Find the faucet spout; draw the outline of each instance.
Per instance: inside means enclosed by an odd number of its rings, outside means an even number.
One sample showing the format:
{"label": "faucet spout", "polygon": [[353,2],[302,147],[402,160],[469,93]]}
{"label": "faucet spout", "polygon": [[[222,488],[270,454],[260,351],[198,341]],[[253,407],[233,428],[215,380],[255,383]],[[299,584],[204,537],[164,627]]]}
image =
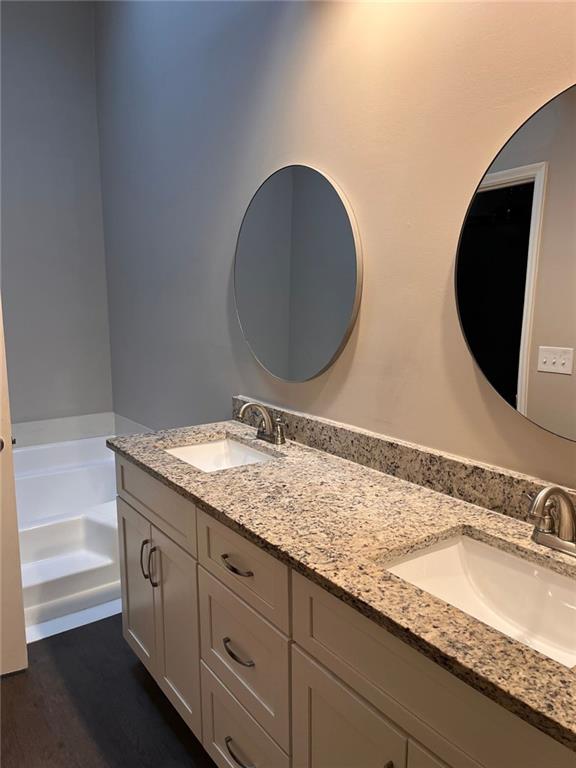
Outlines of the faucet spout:
{"label": "faucet spout", "polygon": [[557,486],[551,486],[541,490],[535,498],[531,510],[531,514],[537,518],[545,517],[547,513],[546,508],[548,502],[552,501],[549,513],[554,522],[554,531],[561,540],[576,542],[576,509],[571,498],[565,490]]}
{"label": "faucet spout", "polygon": [[237,417],[242,421],[247,410],[251,408],[257,410],[260,414],[262,418],[261,422],[258,428],[257,437],[271,443],[280,444],[285,442],[282,423],[277,419],[276,428],[270,414],[267,408],[260,404],[255,402],[247,402],[241,408]]}
{"label": "faucet spout", "polygon": [[533,541],[569,554],[576,555],[576,508],[571,497],[563,488],[556,486],[550,486],[542,489],[534,499],[530,509],[530,516],[537,521],[533,534]]}

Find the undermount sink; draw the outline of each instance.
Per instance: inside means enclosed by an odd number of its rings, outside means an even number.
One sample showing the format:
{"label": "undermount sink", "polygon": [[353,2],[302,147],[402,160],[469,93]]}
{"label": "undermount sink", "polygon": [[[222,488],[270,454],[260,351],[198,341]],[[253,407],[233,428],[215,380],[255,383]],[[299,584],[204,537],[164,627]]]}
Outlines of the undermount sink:
{"label": "undermount sink", "polygon": [[576,581],[467,536],[462,535],[401,558],[386,568],[393,574],[456,607],[514,639],[569,667],[576,666]]}
{"label": "undermount sink", "polygon": [[273,460],[274,456],[230,438],[225,438],[220,440],[166,449],[167,453],[205,472],[212,472],[252,464],[263,463]]}

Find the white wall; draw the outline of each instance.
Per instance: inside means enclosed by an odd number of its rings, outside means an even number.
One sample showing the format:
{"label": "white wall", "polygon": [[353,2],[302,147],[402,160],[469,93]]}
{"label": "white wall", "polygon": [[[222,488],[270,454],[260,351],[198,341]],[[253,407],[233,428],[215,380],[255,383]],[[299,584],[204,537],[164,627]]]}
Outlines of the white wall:
{"label": "white wall", "polygon": [[[228,416],[232,391],[241,392],[459,454],[573,484],[576,466],[576,445],[542,431],[508,407],[490,388],[469,357],[457,321],[453,285],[454,257],[461,225],[473,191],[496,153],[515,129],[546,100],[576,81],[576,5],[558,3],[117,3],[99,7],[99,97],[105,220],[116,410],[138,421],[158,426],[199,422]],[[355,332],[339,361],[324,376],[306,384],[277,383],[255,363],[241,337],[232,300],[232,269],[236,235],[246,206],[259,183],[278,167],[295,162],[322,168],[343,188],[356,214],[364,247],[365,277],[363,300]]]}
{"label": "white wall", "polygon": [[112,396],[99,163],[94,64],[94,4],[78,2],[2,2],[2,286],[9,381],[13,422],[25,422],[112,410]]}

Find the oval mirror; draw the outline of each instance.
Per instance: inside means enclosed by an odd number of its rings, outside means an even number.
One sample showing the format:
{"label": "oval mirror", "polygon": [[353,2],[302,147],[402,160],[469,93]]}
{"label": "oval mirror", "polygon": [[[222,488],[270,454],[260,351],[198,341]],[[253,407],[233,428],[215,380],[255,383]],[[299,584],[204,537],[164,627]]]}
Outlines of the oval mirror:
{"label": "oval mirror", "polygon": [[244,216],[237,242],[234,271],[235,302],[239,319],[245,339],[257,360],[275,377],[292,382],[306,381],[325,371],[339,355],[351,332],[359,307],[362,278],[359,240],[351,211],[340,193],[326,176],[309,166],[293,165],[278,170],[261,185],[252,199]]}
{"label": "oval mirror", "polygon": [[485,174],[472,200],[461,232],[456,265],[456,293],[461,326],[470,351],[483,374],[500,395],[521,414],[545,429],[571,440],[576,440],[576,370],[574,358],[576,343],[576,85],[549,102],[531,117],[508,141]]}

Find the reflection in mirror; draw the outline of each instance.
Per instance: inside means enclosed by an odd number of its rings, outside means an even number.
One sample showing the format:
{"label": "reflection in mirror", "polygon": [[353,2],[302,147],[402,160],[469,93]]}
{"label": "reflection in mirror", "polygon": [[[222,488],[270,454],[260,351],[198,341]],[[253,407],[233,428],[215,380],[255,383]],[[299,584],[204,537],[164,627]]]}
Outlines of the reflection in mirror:
{"label": "reflection in mirror", "polygon": [[576,342],[576,90],[574,86],[553,99],[528,120],[506,144],[486,173],[472,201],[461,233],[456,270],[456,292],[461,325],[470,350],[481,370],[491,384],[510,405],[541,427],[571,440],[576,440],[576,368],[572,357]]}
{"label": "reflection in mirror", "polygon": [[234,273],[236,307],[245,338],[256,358],[273,376],[290,381],[305,381],[323,372],[337,357],[349,337],[358,309],[361,287],[361,259],[355,225],[347,205],[332,183],[321,173],[307,166],[296,165],[283,168],[271,175],[256,192],[244,216],[237,243]]}

